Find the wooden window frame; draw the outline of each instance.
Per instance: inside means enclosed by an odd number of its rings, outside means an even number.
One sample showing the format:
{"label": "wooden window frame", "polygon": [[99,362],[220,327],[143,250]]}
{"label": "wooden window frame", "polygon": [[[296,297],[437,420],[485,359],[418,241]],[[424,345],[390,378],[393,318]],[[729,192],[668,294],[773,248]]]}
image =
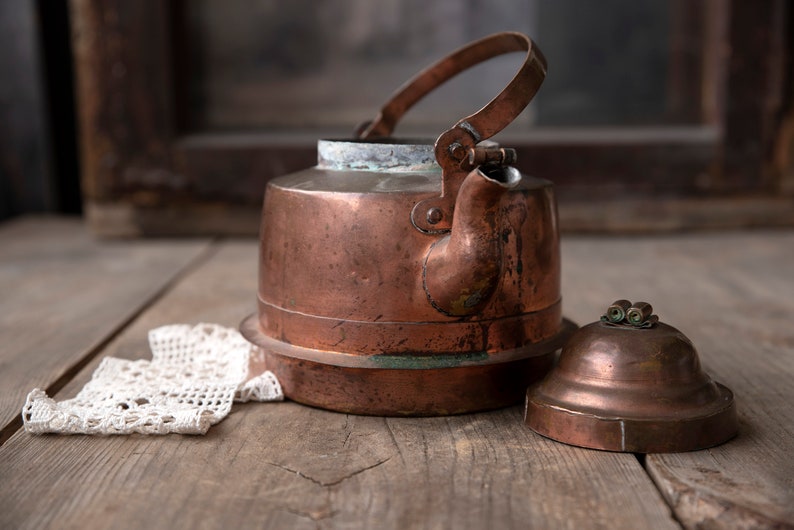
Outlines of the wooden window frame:
{"label": "wooden window frame", "polygon": [[[724,101],[720,108],[702,107],[705,126],[597,129],[540,129],[502,142],[518,149],[520,170],[554,181],[560,207],[561,227],[567,231],[635,231],[793,225],[794,217],[792,115],[790,37],[791,8],[785,0],[704,0],[704,11],[687,23],[707,25],[703,52],[722,54],[713,64],[715,85]],[[180,101],[185,76],[179,75],[185,33],[179,15],[183,6],[177,0],[71,0],[71,13],[76,70],[84,208],[90,225],[97,234],[113,236],[158,235],[254,234],[258,230],[262,193],[268,179],[315,164],[315,139],[306,135],[230,134],[194,134],[182,132],[187,119]],[[690,58],[675,63],[680,71],[672,82],[687,83],[687,72],[701,67]]]}

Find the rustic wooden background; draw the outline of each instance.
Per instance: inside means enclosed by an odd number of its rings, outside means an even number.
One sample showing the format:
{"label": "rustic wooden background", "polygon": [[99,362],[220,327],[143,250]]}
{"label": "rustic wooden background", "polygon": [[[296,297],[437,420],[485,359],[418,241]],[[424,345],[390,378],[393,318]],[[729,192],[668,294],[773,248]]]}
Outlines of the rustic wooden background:
{"label": "rustic wooden background", "polygon": [[[508,133],[500,141],[518,149],[519,169],[555,182],[563,231],[635,231],[791,225],[794,221],[794,193],[792,157],[791,5],[783,0],[765,0],[750,4],[737,0],[663,1],[668,22],[666,91],[670,114],[664,119],[653,113],[653,99],[648,99],[648,116],[656,116],[654,123],[627,121],[619,116],[591,127],[531,127]],[[206,118],[193,108],[195,84],[211,74],[196,75],[195,36],[196,4],[185,2],[72,0],[82,148],[83,188],[89,222],[95,231],[103,235],[256,233],[263,186],[271,178],[315,164],[314,142],[327,131],[304,128],[284,130],[218,127],[234,117]],[[227,113],[242,113],[236,99],[251,100],[250,82],[226,82]],[[628,36],[643,33],[643,23],[618,25],[610,36],[627,35],[623,48],[634,49]],[[577,12],[570,2],[561,2],[572,12],[540,19],[563,28]],[[550,90],[562,91],[576,80],[565,75],[568,57],[560,67],[561,81],[550,80]],[[301,30],[280,34],[286,50],[299,45]],[[624,12],[616,2],[600,2],[596,10]],[[596,57],[590,60],[617,76],[618,67]],[[480,1],[467,1],[472,13],[489,14]],[[563,53],[565,43],[549,37],[552,53]],[[473,24],[472,37],[485,29]],[[591,40],[609,38],[594,31]],[[443,51],[450,51],[461,42],[453,41]],[[221,23],[210,17],[204,24]],[[519,9],[513,18],[526,16]]]}

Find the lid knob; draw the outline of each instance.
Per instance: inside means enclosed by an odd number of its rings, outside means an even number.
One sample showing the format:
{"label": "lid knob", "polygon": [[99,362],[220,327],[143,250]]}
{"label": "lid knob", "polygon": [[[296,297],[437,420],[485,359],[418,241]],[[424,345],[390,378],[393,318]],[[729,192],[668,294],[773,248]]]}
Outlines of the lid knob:
{"label": "lid knob", "polygon": [[658,320],[658,316],[652,314],[653,310],[651,304],[644,302],[638,302],[633,304],[627,300],[622,299],[614,302],[607,308],[606,314],[601,317],[601,322],[614,325],[626,325],[641,328],[648,328],[653,326]]}

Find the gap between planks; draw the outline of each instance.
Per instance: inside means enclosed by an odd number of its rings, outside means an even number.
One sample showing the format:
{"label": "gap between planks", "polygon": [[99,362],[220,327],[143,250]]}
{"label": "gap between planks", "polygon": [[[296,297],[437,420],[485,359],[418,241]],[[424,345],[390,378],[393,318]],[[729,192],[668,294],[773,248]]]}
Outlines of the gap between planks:
{"label": "gap between planks", "polygon": [[[161,299],[186,277],[199,268],[216,254],[220,247],[221,239],[215,238],[190,262],[180,269],[166,282],[148,298],[142,302],[140,306],[126,318],[110,329],[104,338],[86,352],[84,356],[72,365],[57,379],[44,390],[48,396],[54,396],[70,381],[78,374],[118,336],[133,323],[147,310]],[[21,412],[0,429],[0,447],[15,433],[23,427]]]}
{"label": "gap between planks", "polygon": [[648,454],[642,453],[633,453],[639,464],[654,487],[658,492],[660,496],[669,509],[669,514],[672,520],[683,529],[687,528],[687,526],[677,514],[675,507],[665,494],[661,486],[647,467],[647,458]]}

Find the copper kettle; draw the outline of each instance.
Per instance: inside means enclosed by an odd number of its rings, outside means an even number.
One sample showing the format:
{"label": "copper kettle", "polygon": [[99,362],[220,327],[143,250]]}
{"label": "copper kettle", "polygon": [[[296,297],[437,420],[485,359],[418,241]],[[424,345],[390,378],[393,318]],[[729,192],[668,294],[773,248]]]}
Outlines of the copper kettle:
{"label": "copper kettle", "polygon": [[[317,166],[269,182],[265,195],[260,236],[258,312],[242,322],[242,333],[265,352],[267,368],[277,374],[287,397],[306,404],[350,413],[388,415],[441,415],[497,408],[521,401],[528,384],[541,378],[551,367],[553,355],[575,327],[561,315],[560,268],[556,206],[550,182],[522,174],[512,166],[516,153],[486,140],[504,128],[527,106],[545,77],[546,59],[528,37],[518,33],[501,33],[473,42],[423,71],[397,91],[375,120],[360,127],[354,140],[319,140]],[[507,87],[480,111],[457,122],[431,145],[389,138],[403,112],[447,79],[480,62],[508,52],[526,52],[524,63]]]}

